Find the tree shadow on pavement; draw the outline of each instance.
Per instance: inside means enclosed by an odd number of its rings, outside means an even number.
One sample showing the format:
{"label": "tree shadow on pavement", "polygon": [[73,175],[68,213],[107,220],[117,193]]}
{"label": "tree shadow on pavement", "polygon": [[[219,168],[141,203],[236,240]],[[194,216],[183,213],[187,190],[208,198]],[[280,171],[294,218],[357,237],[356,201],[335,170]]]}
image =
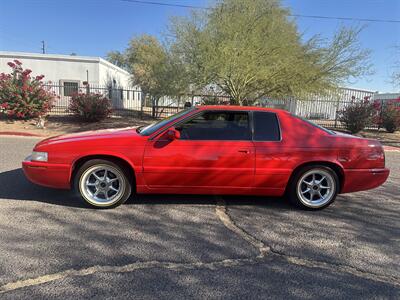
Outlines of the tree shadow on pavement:
{"label": "tree shadow on pavement", "polygon": [[[5,183],[0,192],[2,212],[0,223],[0,285],[10,282],[64,271],[72,268],[81,269],[98,265],[117,266],[146,261],[188,263],[221,261],[227,259],[254,258],[259,254],[258,250],[224,226],[215,213],[216,198],[212,196],[182,195],[145,195],[132,198],[123,206],[110,210],[94,210],[80,209],[84,204],[69,191],[50,189],[31,184],[25,177],[21,168],[0,173],[0,182]],[[239,267],[210,269],[198,267],[177,271],[158,269],[138,270],[124,275],[118,274],[116,283],[128,277],[130,282],[125,285],[131,287],[132,283],[137,281],[139,294],[164,288],[179,289],[184,298],[196,295],[196,287],[206,290],[219,289],[221,294],[243,298],[250,298],[255,295],[247,291],[257,290],[256,295],[269,295],[280,286],[286,287],[275,295],[308,299],[312,295],[338,296],[344,299],[352,295],[393,297],[396,292],[394,286],[345,273],[335,271],[335,264],[348,264],[349,255],[354,256],[354,267],[368,270],[364,264],[379,264],[369,271],[382,270],[382,267],[391,268],[397,264],[391,259],[397,252],[396,241],[388,241],[397,231],[394,206],[382,206],[378,216],[376,203],[363,201],[364,193],[359,193],[355,199],[349,199],[345,196],[333,207],[317,212],[304,212],[291,207],[281,198],[238,196],[223,196],[228,205],[228,213],[238,225],[284,254],[329,262],[333,267],[329,270],[297,265],[275,259],[259,265],[246,265]],[[91,279],[108,275],[101,273],[94,276],[70,278],[68,285],[92,296],[92,283],[82,284]],[[365,247],[381,254],[386,261],[372,260],[376,257],[347,251],[351,248],[357,251]],[[96,288],[97,292],[104,293],[114,290],[107,283]],[[46,290],[31,287],[35,296],[46,296]],[[30,202],[16,205],[6,199]],[[393,185],[389,185],[379,190],[382,195]],[[158,283],[162,286],[150,286],[147,282]],[[52,205],[41,205],[35,202],[47,203]],[[185,271],[189,279],[183,280]],[[108,277],[98,282],[108,282]],[[57,281],[55,285],[66,283]]]}
{"label": "tree shadow on pavement", "polygon": [[[0,182],[5,182],[6,186],[0,190],[0,199],[5,199],[29,201],[43,202],[44,203],[69,207],[85,208],[89,207],[71,190],[53,189],[35,185],[27,180],[21,168],[0,173]],[[212,195],[201,195],[155,194],[153,195],[133,195],[124,205],[160,204],[195,205],[214,205],[217,199]],[[223,196],[223,198],[228,204],[243,205],[266,205],[282,209],[292,209],[285,199],[274,197],[265,197],[247,196]]]}
{"label": "tree shadow on pavement", "polygon": [[33,184],[27,180],[21,168],[0,173],[0,182],[4,183],[4,187],[0,191],[0,199],[7,199],[16,200],[46,202],[44,203],[76,207],[83,207],[78,198],[74,197],[73,193],[67,190],[51,189]]}

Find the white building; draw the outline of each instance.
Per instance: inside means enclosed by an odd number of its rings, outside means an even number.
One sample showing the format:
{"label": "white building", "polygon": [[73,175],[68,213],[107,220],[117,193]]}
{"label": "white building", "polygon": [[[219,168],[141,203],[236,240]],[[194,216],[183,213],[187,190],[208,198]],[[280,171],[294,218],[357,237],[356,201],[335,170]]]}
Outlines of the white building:
{"label": "white building", "polygon": [[384,101],[382,102],[390,101],[398,99],[400,99],[400,93],[377,93],[373,96],[373,100]]}
{"label": "white building", "polygon": [[114,108],[126,108],[139,106],[141,97],[140,90],[136,88],[134,92],[131,83],[131,74],[119,67],[99,57],[64,55],[17,52],[10,52],[0,51],[0,73],[10,73],[11,70],[7,63],[16,59],[22,62],[23,69],[32,69],[32,76],[41,75],[45,75],[44,81],[48,82],[50,81],[55,91],[60,97],[56,105],[65,106],[69,100],[71,94],[78,91],[79,88],[83,88],[87,82],[91,88],[98,88],[96,92],[103,92],[109,96],[112,100]]}

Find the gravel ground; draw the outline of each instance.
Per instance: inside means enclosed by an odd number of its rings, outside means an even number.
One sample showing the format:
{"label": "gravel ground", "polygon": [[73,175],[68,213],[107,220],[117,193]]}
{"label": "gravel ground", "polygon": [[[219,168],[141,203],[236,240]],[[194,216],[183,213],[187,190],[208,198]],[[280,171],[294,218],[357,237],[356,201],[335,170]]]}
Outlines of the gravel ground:
{"label": "gravel ground", "polygon": [[79,298],[121,298],[153,299],[278,298],[400,298],[400,152],[387,152],[387,163],[392,171],[389,180],[380,188],[370,191],[339,196],[334,204],[322,211],[308,212],[297,210],[288,205],[284,199],[251,197],[176,196],[172,195],[140,196],[130,199],[127,204],[112,210],[98,210],[86,209],[67,191],[52,190],[30,184],[24,177],[19,164],[39,139],[1,136],[0,144],[0,299]]}

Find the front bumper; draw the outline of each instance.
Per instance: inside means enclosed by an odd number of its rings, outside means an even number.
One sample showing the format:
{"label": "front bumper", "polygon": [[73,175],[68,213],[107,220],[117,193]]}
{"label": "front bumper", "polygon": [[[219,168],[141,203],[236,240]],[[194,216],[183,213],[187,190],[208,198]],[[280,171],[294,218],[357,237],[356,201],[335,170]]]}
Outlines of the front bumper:
{"label": "front bumper", "polygon": [[25,176],[32,182],[36,184],[48,187],[64,189],[70,189],[70,166],[66,164],[56,164],[45,162],[31,161],[31,157],[29,156],[22,162],[22,166]]}
{"label": "front bumper", "polygon": [[360,191],[372,189],[377,187],[383,184],[387,179],[389,175],[390,171],[386,167],[381,169],[346,169],[344,173],[344,184],[342,188],[341,193],[355,192]]}

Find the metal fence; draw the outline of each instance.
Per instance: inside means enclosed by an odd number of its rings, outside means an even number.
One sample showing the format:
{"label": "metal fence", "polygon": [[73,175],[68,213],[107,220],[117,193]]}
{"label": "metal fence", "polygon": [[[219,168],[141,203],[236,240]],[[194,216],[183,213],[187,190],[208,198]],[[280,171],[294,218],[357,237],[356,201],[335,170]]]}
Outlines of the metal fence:
{"label": "metal fence", "polygon": [[190,102],[191,105],[197,105],[209,103],[229,104],[229,96],[211,95],[182,95],[178,97],[171,97],[165,96],[154,102],[150,97],[145,97],[139,88],[125,88],[109,86],[89,85],[80,86],[78,83],[58,84],[46,83],[45,88],[54,93],[56,97],[53,108],[50,113],[52,115],[67,115],[72,113],[68,110],[72,97],[76,93],[98,93],[103,95],[110,99],[112,106],[112,115],[117,116],[128,116],[144,118],[163,118],[174,114],[185,108],[185,103]]}
{"label": "metal fence", "polygon": [[[112,104],[112,114],[116,116],[130,116],[144,118],[162,118],[167,117],[178,112],[184,108],[186,102],[190,102],[191,105],[212,104],[229,104],[230,100],[229,96],[219,95],[183,95],[179,97],[162,97],[156,102],[148,97],[145,98],[143,93],[138,89],[134,88],[128,89],[109,86],[98,86],[92,85],[88,86],[70,85],[46,84],[46,87],[57,95],[51,114],[57,115],[70,114],[68,110],[72,95],[77,92],[88,92],[99,93],[109,98]],[[258,101],[256,105],[266,107],[283,109],[312,121],[327,128],[336,128],[340,129],[344,127],[339,120],[339,113],[347,106],[352,104],[356,101],[362,101],[367,97],[371,98],[374,94],[373,92],[360,90],[343,88],[335,92],[332,92],[325,95],[312,95],[302,98],[295,98],[291,97],[278,99],[266,97]],[[377,125],[371,125],[370,128],[377,128]]]}
{"label": "metal fence", "polygon": [[[299,98],[293,98],[293,97],[277,99],[271,98],[266,98],[258,104],[265,107],[276,108],[287,110],[296,115],[307,119],[326,128],[343,129],[345,128],[339,119],[340,112],[344,110],[348,106],[353,104],[358,101],[363,101],[366,99],[372,99],[374,94],[373,92],[361,90],[343,88],[333,92],[331,92],[325,95],[308,95],[307,97]],[[370,124],[369,128],[373,129],[378,127],[378,125]],[[377,112],[378,115],[381,112]]]}
{"label": "metal fence", "polygon": [[45,84],[45,87],[56,95],[53,108],[49,114],[56,115],[61,115],[70,114],[68,109],[71,102],[72,96],[76,93],[98,93],[103,95],[110,99],[112,106],[112,113],[115,115],[130,115],[134,116],[141,112],[142,106],[142,92],[138,89],[128,89],[109,86],[89,85],[81,86],[76,83],[71,83],[65,84]]}

